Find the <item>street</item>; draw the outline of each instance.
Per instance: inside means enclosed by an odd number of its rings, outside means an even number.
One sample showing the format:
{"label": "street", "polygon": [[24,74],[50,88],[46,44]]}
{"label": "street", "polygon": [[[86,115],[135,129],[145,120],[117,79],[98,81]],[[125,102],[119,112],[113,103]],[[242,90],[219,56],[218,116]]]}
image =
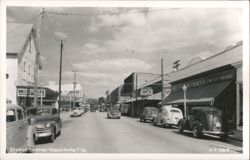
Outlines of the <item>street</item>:
{"label": "street", "polygon": [[80,117],[73,118],[69,117],[69,113],[65,112],[61,114],[63,123],[62,134],[52,143],[48,142],[45,140],[40,140],[36,145],[35,153],[44,152],[70,153],[74,152],[83,153],[242,153],[242,142],[229,139],[223,142],[214,137],[205,136],[201,139],[197,139],[193,138],[191,133],[187,133],[179,134],[175,128],[165,128],[158,126],[153,126],[151,122],[145,123],[139,122],[140,119],[123,116],[119,119],[106,119],[106,112],[89,112]]}

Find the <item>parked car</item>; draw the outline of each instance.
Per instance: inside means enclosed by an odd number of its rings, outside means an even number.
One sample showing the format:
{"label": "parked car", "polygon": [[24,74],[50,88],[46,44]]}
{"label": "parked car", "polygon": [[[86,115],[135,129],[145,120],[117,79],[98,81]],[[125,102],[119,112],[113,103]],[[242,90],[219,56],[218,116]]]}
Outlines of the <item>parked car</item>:
{"label": "parked car", "polygon": [[57,136],[61,134],[62,124],[60,117],[58,114],[58,113],[57,109],[51,106],[39,106],[35,107],[30,107],[26,109],[26,114],[29,118],[29,122],[31,126],[32,125],[35,131],[35,141],[38,141],[38,139],[43,138],[49,138],[50,142],[54,142]]}
{"label": "parked car", "polygon": [[115,118],[120,119],[121,117],[121,112],[119,110],[119,105],[115,105],[111,107],[110,106],[107,112],[107,117],[108,119],[113,118]]}
{"label": "parked car", "polygon": [[22,107],[15,105],[7,104],[6,119],[6,135],[7,137],[6,142],[7,146],[6,147],[6,151],[7,153],[22,152],[33,152],[34,150],[34,133],[32,127],[29,127],[28,122],[25,115],[24,111],[22,108]]}
{"label": "parked car", "polygon": [[227,135],[230,131],[230,124],[228,124],[225,115],[220,109],[211,107],[196,107],[192,108],[189,114],[186,118],[181,119],[178,124],[178,131],[181,133],[185,130],[193,131],[193,136],[196,138],[200,137],[204,134],[208,134],[215,135],[219,136],[221,139],[225,139]]}
{"label": "parked car", "polygon": [[183,115],[181,110],[177,108],[173,108],[172,106],[163,106],[158,113],[157,116],[154,117],[153,122],[154,125],[162,125],[163,127],[167,126],[171,127],[173,125],[177,125],[179,121],[179,120],[183,118]]}
{"label": "parked car", "polygon": [[75,108],[71,110],[73,111],[72,112],[70,116],[73,117],[80,117],[83,113],[83,111],[79,108]]}
{"label": "parked car", "polygon": [[140,115],[140,119],[141,123],[142,121],[146,122],[146,120],[149,120],[153,122],[154,117],[156,117],[158,112],[158,109],[155,107],[144,107],[143,111]]}
{"label": "parked car", "polygon": [[81,115],[83,115],[85,112],[84,108],[82,107],[78,107],[79,110]]}

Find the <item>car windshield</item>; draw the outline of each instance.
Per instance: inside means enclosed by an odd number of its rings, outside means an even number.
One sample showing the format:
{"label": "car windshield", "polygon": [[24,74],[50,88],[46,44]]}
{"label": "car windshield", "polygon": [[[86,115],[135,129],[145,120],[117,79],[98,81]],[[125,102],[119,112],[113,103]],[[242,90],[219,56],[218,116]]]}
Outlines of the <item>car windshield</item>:
{"label": "car windshield", "polygon": [[32,109],[28,109],[26,113],[28,117],[37,116],[51,115],[50,114],[50,109],[48,108],[34,108]]}
{"label": "car windshield", "polygon": [[115,112],[119,112],[119,107],[112,107],[111,106],[110,111]]}
{"label": "car windshield", "polygon": [[179,113],[181,112],[178,110],[173,109],[171,110],[170,111],[170,112]]}

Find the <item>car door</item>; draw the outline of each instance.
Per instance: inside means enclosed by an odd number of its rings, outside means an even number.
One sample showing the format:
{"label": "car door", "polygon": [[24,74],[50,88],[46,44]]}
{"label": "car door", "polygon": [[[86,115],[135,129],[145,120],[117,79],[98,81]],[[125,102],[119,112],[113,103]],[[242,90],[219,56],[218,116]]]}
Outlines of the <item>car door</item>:
{"label": "car door", "polygon": [[59,116],[58,115],[57,109],[56,108],[52,108],[52,118],[53,116],[55,123],[56,121],[56,125],[60,131],[61,127],[62,128],[61,120]]}
{"label": "car door", "polygon": [[20,148],[21,146],[22,148],[26,146],[27,145],[27,141],[28,123],[24,115],[24,113],[22,109],[18,108],[17,111],[18,129],[19,139],[20,140],[18,140],[20,144]]}
{"label": "car door", "polygon": [[20,148],[19,137],[18,126],[17,121],[16,110],[13,108],[10,109],[7,109],[6,116],[6,120],[7,124],[6,129],[6,136],[7,140],[6,138],[7,150],[9,152],[16,152],[11,149],[16,149]]}

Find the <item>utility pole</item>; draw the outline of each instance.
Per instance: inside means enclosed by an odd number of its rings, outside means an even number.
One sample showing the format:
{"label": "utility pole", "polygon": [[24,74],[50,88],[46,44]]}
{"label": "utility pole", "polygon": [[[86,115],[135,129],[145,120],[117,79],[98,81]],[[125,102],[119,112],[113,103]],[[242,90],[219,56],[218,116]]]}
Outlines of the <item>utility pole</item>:
{"label": "utility pole", "polygon": [[59,76],[59,97],[58,112],[59,117],[60,116],[61,104],[61,81],[62,67],[62,59],[63,45],[63,41],[61,38],[60,52],[60,61]]}
{"label": "utility pole", "polygon": [[136,87],[135,92],[136,102],[135,100],[136,107],[136,116],[137,114],[138,109],[137,100],[137,87],[138,89],[137,82],[137,73],[135,73],[136,78],[135,76],[136,83],[135,81],[136,84],[135,89]]}
{"label": "utility pole", "polygon": [[[163,99],[164,99],[164,74],[163,73],[164,71],[163,71],[163,61],[164,61],[163,58],[161,58],[161,82],[162,82],[162,91],[161,91],[161,106],[163,106]],[[157,108],[160,109],[160,108]],[[159,106],[158,106],[159,107]]]}
{"label": "utility pole", "polygon": [[74,84],[73,90],[74,88],[73,95],[73,108],[75,108],[75,100],[76,102],[75,90],[77,82],[76,81],[76,71],[72,71],[74,72],[74,77],[73,86]]}
{"label": "utility pole", "polygon": [[38,77],[38,71],[40,68],[39,69],[40,64],[39,59],[40,53],[39,48],[40,42],[39,44],[40,38],[40,27],[43,17],[44,19],[45,12],[43,7],[42,11],[40,11],[40,16],[38,18],[37,23],[35,28],[36,30],[36,37],[35,37],[37,42],[36,53],[35,59],[34,76],[34,94],[33,92],[34,98],[34,103],[33,101],[34,107],[37,107],[37,101],[38,101],[37,97],[37,93]]}

